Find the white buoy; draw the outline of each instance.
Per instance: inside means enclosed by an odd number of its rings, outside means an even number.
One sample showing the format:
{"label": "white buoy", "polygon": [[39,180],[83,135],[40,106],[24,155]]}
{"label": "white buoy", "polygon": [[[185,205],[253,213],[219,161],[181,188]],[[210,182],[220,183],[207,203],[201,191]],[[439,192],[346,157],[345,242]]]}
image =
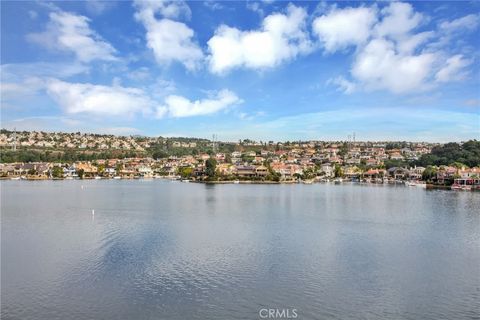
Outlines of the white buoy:
{"label": "white buoy", "polygon": [[93,208],[92,211],[92,215],[96,214],[95,213]]}

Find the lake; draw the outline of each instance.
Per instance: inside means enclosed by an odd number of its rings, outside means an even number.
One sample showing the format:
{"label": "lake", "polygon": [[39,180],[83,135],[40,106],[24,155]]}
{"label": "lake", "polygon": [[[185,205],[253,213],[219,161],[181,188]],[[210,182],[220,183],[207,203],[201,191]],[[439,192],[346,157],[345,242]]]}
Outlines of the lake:
{"label": "lake", "polygon": [[427,190],[413,187],[342,184],[286,185],[210,185],[152,180],[81,180],[75,181],[1,181],[1,319],[264,319],[270,309],[281,310],[276,318],[290,318],[307,319],[480,319],[480,193]]}

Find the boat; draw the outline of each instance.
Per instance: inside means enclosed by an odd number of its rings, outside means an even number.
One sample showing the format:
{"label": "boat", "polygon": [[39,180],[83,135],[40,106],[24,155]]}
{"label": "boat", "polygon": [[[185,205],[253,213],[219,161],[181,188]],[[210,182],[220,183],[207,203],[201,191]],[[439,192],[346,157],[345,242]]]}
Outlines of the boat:
{"label": "boat", "polygon": [[113,179],[121,179],[121,176],[114,176]]}
{"label": "boat", "polygon": [[336,178],[334,181],[335,184],[339,184],[343,182],[343,179],[341,178]]}
{"label": "boat", "polygon": [[191,181],[187,179],[182,179],[181,182],[189,183]]}
{"label": "boat", "polygon": [[415,187],[426,188],[426,183],[419,181],[405,181],[405,185],[411,187]]}
{"label": "boat", "polygon": [[18,177],[14,177],[10,178],[10,180],[19,180],[22,178]]}
{"label": "boat", "polygon": [[470,179],[466,178],[468,179],[454,179],[454,183],[451,187],[451,191],[452,190],[471,191],[474,184],[474,179]]}
{"label": "boat", "polygon": [[313,184],[313,180],[303,180],[303,182],[302,180],[303,184]]}
{"label": "boat", "polygon": [[241,182],[238,180],[234,180],[233,182],[234,184],[238,184]]}
{"label": "boat", "polygon": [[99,180],[103,178],[99,176],[95,176],[94,180],[95,178],[95,180]]}

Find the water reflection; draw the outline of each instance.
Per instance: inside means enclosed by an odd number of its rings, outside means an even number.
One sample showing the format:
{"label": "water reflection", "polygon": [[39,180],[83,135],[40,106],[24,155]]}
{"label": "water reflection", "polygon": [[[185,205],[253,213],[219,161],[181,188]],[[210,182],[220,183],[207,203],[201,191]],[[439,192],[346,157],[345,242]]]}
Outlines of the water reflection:
{"label": "water reflection", "polygon": [[154,181],[83,181],[26,183],[9,181],[2,184],[2,261],[2,317],[28,319],[159,319],[259,319],[258,312],[263,307],[297,308],[300,319],[336,318],[403,319],[474,318],[480,316],[480,214],[480,194],[417,190],[413,188],[341,185],[208,185]]}

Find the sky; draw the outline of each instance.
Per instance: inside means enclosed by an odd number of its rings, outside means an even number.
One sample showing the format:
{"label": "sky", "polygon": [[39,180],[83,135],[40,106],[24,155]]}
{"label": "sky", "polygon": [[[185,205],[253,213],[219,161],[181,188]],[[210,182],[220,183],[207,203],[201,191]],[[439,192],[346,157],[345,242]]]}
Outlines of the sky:
{"label": "sky", "polygon": [[223,141],[250,139],[267,141],[304,140],[344,140],[355,132],[357,140],[403,140],[439,142],[480,139],[480,1],[353,2],[219,1],[132,1],[93,1],[1,1],[1,127],[6,129],[101,133],[122,135],[175,136],[211,138],[214,133]]}

